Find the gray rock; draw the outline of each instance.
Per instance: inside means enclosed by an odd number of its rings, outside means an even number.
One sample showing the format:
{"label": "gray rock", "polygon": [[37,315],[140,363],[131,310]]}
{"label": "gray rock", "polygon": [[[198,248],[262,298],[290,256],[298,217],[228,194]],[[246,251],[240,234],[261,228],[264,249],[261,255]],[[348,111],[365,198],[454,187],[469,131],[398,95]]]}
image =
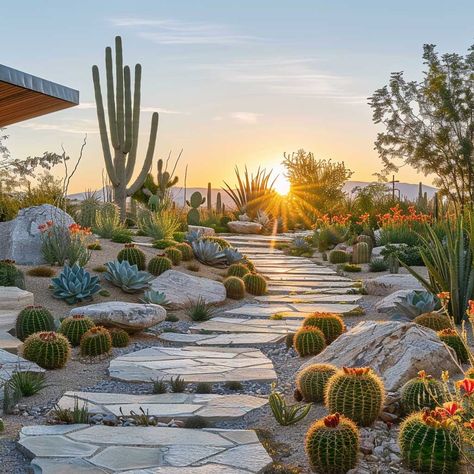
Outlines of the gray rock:
{"label": "gray rock", "polygon": [[414,290],[411,289],[403,289],[394,292],[385,297],[374,305],[378,312],[385,313],[389,313],[396,308],[395,303],[400,302],[409,294]]}
{"label": "gray rock", "polygon": [[416,278],[409,274],[386,274],[378,277],[366,280],[364,285],[366,290],[369,295],[384,296],[388,295],[402,289],[409,290],[414,290],[423,289],[421,284]]}
{"label": "gray rock", "polygon": [[112,301],[84,306],[72,309],[70,315],[84,314],[92,319],[98,324],[108,327],[115,327],[123,329],[131,333],[141,331],[159,323],[166,318],[166,310],[161,306],[153,304],[127,303],[129,302]]}
{"label": "gray rock", "polygon": [[0,247],[0,259],[11,259],[22,265],[35,265],[45,263],[41,253],[41,233],[38,227],[48,221],[52,221],[57,225],[67,227],[75,222],[70,216],[60,209],[49,204],[42,204],[44,205],[27,208],[20,210],[17,217],[10,221],[0,223],[0,241],[2,244]]}
{"label": "gray rock", "polygon": [[455,359],[454,352],[441,342],[435,332],[413,323],[405,323],[394,321],[385,322],[367,321],[360,323],[352,329],[342,335],[322,352],[310,360],[306,365],[314,363],[328,363],[341,367],[360,367],[369,366],[382,377],[386,390],[390,392],[396,392],[410,379],[416,376],[420,370],[424,370],[429,374],[439,378],[442,371],[447,370],[452,377],[462,372]]}
{"label": "gray rock", "polygon": [[201,234],[205,236],[210,235],[215,235],[215,231],[213,228],[202,226],[192,225],[188,225],[188,231],[197,231],[201,233]]}
{"label": "gray rock", "polygon": [[153,290],[165,293],[166,298],[169,302],[171,307],[177,308],[189,305],[196,302],[201,296],[206,303],[218,304],[224,302],[226,298],[226,291],[224,285],[219,282],[205,278],[190,275],[173,270],[168,270],[159,276],[150,283]]}
{"label": "gray rock", "polygon": [[247,234],[257,234],[261,233],[262,229],[262,225],[256,222],[238,221],[232,221],[227,224],[229,229],[232,233]]}

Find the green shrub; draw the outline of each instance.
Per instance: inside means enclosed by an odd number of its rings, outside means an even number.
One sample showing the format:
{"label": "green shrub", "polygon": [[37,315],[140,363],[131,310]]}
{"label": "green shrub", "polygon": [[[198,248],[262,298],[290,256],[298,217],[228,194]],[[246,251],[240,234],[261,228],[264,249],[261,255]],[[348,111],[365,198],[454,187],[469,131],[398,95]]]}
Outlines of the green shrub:
{"label": "green shrub", "polygon": [[53,277],[56,273],[55,269],[49,266],[39,266],[31,268],[27,272],[28,276],[39,277],[49,277],[49,278]]}
{"label": "green shrub", "polygon": [[5,286],[10,287],[15,286],[21,289],[25,289],[25,285],[24,276],[22,272],[15,266],[15,261],[11,260],[0,260],[0,286]]}
{"label": "green shrub", "polygon": [[110,202],[106,202],[100,206],[100,209],[96,211],[95,220],[95,224],[93,228],[94,233],[104,238],[111,239],[116,231],[124,228],[120,221],[120,215],[118,207],[114,204]]}
{"label": "green shrub", "polygon": [[116,243],[131,243],[133,239],[132,238],[132,233],[127,229],[118,229],[113,232],[113,234],[111,240]]}
{"label": "green shrub", "polygon": [[186,310],[186,314],[194,321],[204,321],[208,320],[213,316],[215,312],[215,308],[213,304],[208,303],[207,304],[203,297],[199,297],[197,301],[190,304],[189,308]]}
{"label": "green shrub", "polygon": [[369,271],[372,272],[382,272],[388,270],[388,265],[386,261],[382,258],[373,258],[369,263]]}
{"label": "green shrub", "polygon": [[348,272],[361,272],[362,268],[359,265],[347,263],[348,264],[343,265],[342,270]]}
{"label": "green shrub", "polygon": [[166,248],[175,246],[177,242],[174,240],[166,239],[162,239],[160,240],[155,240],[153,243],[153,247],[159,249],[166,249]]}
{"label": "green shrub", "polygon": [[144,211],[139,215],[137,224],[139,229],[146,235],[151,237],[156,240],[171,239],[174,233],[179,229],[180,223],[178,215],[173,211]]}

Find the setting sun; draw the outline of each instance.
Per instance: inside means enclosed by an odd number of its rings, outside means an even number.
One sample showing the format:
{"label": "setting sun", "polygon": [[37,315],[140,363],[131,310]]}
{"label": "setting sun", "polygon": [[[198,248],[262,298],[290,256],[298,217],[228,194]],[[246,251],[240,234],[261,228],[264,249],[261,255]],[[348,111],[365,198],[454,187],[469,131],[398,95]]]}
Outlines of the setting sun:
{"label": "setting sun", "polygon": [[282,196],[286,196],[290,191],[290,183],[286,177],[282,174],[280,174],[277,178],[274,184],[274,187],[277,193]]}

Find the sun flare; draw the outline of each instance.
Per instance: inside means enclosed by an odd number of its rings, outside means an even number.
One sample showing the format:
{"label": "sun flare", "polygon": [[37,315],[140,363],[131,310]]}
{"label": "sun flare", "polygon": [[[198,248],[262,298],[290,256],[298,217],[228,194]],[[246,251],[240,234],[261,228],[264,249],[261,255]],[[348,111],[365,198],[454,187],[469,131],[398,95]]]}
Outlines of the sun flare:
{"label": "sun flare", "polygon": [[279,175],[274,184],[274,188],[277,193],[282,196],[286,196],[290,191],[290,183],[286,177],[282,174],[279,174]]}

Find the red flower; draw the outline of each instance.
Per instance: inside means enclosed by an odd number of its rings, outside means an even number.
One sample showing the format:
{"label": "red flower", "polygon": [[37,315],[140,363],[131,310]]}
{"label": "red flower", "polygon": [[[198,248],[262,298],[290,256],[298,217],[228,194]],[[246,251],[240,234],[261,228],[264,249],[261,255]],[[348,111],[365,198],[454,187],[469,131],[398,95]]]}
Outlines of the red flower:
{"label": "red flower", "polygon": [[459,385],[459,387],[465,392],[465,396],[471,396],[474,392],[474,379],[470,379],[466,378],[464,380],[463,379]]}
{"label": "red flower", "polygon": [[447,402],[443,404],[442,408],[438,408],[439,412],[444,416],[454,416],[461,411],[462,411],[461,407],[455,402]]}
{"label": "red flower", "polygon": [[338,426],[340,421],[340,414],[338,413],[333,414],[335,415],[330,415],[326,416],[323,420],[324,425],[327,427],[329,427],[334,428]]}

